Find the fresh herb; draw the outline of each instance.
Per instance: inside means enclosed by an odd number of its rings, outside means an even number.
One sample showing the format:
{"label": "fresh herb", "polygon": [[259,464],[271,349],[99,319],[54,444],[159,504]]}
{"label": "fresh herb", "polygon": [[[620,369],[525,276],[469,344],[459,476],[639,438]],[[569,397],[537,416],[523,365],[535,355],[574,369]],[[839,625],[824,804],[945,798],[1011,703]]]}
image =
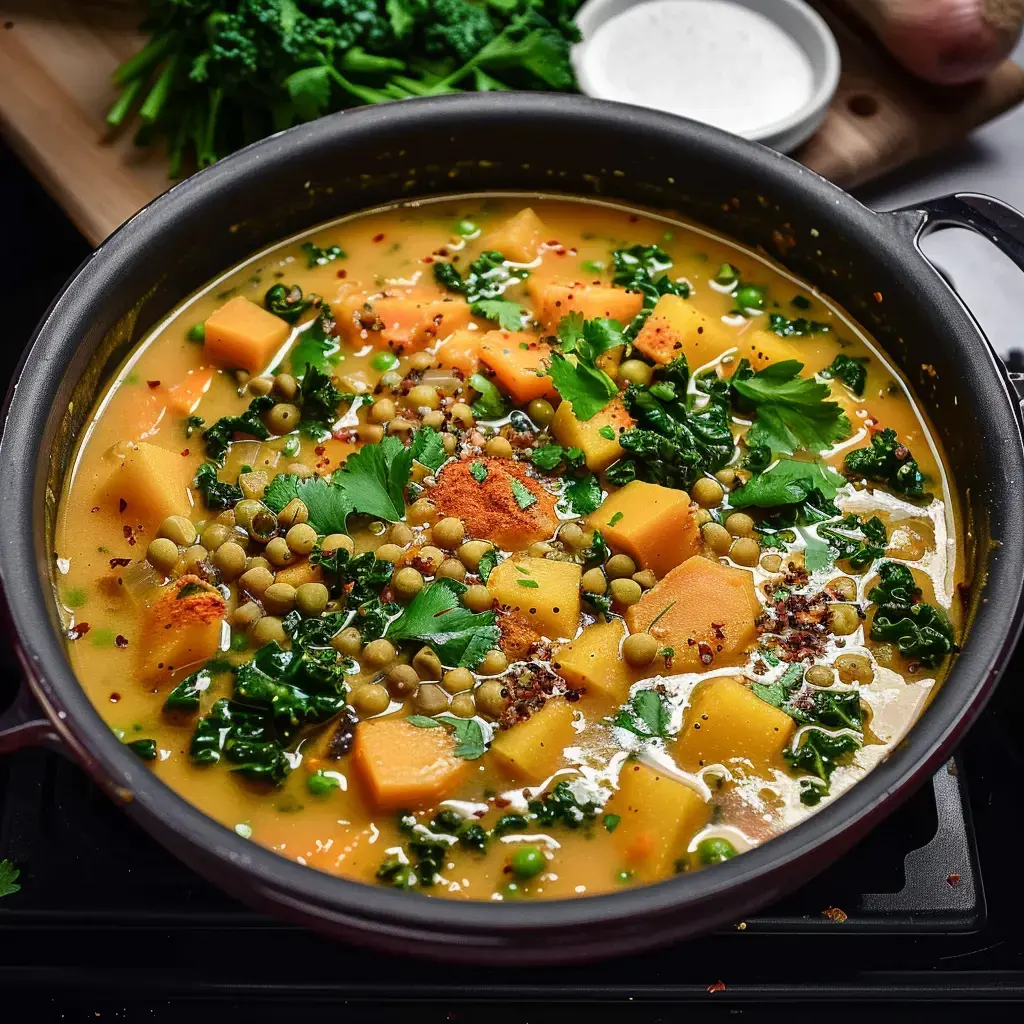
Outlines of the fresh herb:
{"label": "fresh herb", "polygon": [[241,488],[236,485],[220,481],[216,464],[212,462],[204,462],[199,466],[194,479],[194,486],[200,493],[208,509],[213,510],[223,510],[232,508],[244,497]]}
{"label": "fresh herb", "polygon": [[886,428],[873,435],[870,446],[852,451],[846,456],[844,468],[848,474],[884,482],[896,492],[914,498],[926,497],[924,489],[925,479],[909,449],[899,441],[895,429]]}
{"label": "fresh herb", "polygon": [[572,514],[579,516],[585,516],[594,512],[600,505],[603,499],[603,491],[595,475],[588,472],[569,480],[562,493],[562,499],[565,505]]}
{"label": "fresh herb", "polygon": [[550,827],[557,824],[576,829],[594,820],[601,809],[601,805],[595,802],[575,795],[569,782],[564,780],[557,783],[551,791],[540,798],[529,802],[528,807],[531,815],[543,826]]}
{"label": "fresh herb", "polygon": [[407,718],[408,723],[421,728],[435,728],[443,726],[449,729],[454,734],[456,745],[453,752],[455,756],[467,760],[474,760],[480,758],[486,752],[487,746],[480,723],[474,719],[463,719],[448,715],[442,715],[435,718],[419,715],[414,715]]}
{"label": "fresh herb", "polygon": [[616,814],[605,814],[602,820],[602,824],[609,833],[613,833],[621,822],[621,816]]}
{"label": "fresh herb", "polygon": [[264,297],[264,304],[267,310],[290,324],[294,324],[313,303],[312,297],[305,296],[300,286],[296,284],[288,286],[281,284],[275,284],[267,291]]}
{"label": "fresh herb", "polygon": [[811,320],[804,317],[790,319],[779,313],[769,313],[769,329],[780,337],[804,337],[816,334],[829,332],[831,328],[828,324]]}
{"label": "fresh herb", "polygon": [[883,522],[877,516],[863,522],[858,516],[850,514],[834,524],[824,524],[818,527],[818,535],[829,544],[834,560],[848,560],[852,569],[861,571],[877,559],[884,556],[888,544],[887,533]]}
{"label": "fresh herb", "polygon": [[434,649],[443,664],[473,668],[478,665],[488,651],[496,647],[501,635],[494,612],[472,612],[460,602],[467,586],[452,579],[445,578],[434,581],[419,592],[397,618],[387,627],[386,636],[393,641],[415,640],[429,645]]}
{"label": "fresh herb", "polygon": [[756,410],[756,419],[747,432],[747,445],[754,447],[764,446],[776,453],[791,454],[799,448],[816,453],[829,448],[833,443],[849,436],[852,428],[839,403],[827,400],[830,393],[828,386],[813,379],[800,377],[803,364],[794,360],[784,360],[753,373],[742,362],[731,380],[732,388]]}
{"label": "fresh herb", "polygon": [[[607,405],[618,392],[616,385],[606,373],[596,365],[597,358],[608,349],[624,345],[626,340],[617,321],[601,318],[585,321],[580,314],[573,312],[561,320],[556,333],[562,350],[552,354],[547,373],[562,399],[571,402],[573,415],[580,421],[587,421]],[[572,361],[566,355],[575,356]]]}
{"label": "fresh herb", "polygon": [[185,437],[190,439],[196,430],[204,426],[206,421],[203,417],[196,415],[189,415],[185,421]]}
{"label": "fresh herb", "polygon": [[[389,583],[394,570],[393,564],[383,559],[377,559],[373,552],[364,552],[358,555],[352,555],[343,548],[338,548],[330,552],[325,552],[318,546],[310,553],[310,564],[320,568],[332,594],[343,601],[346,608],[354,608],[379,597],[382,590]],[[330,617],[313,621],[327,622]]]}
{"label": "fresh herb", "polygon": [[316,317],[309,326],[302,330],[296,343],[289,355],[292,373],[296,376],[302,376],[308,367],[313,367],[321,373],[329,377],[333,369],[343,357],[336,333],[337,326],[330,307],[327,303],[321,302]]}
{"label": "fresh herb", "polygon": [[421,427],[414,432],[411,445],[412,459],[431,470],[435,471],[447,460],[448,456],[440,433],[431,427]]}
{"label": "fresh herb", "polygon": [[20,876],[20,871],[10,860],[4,859],[0,861],[0,898],[11,895],[19,891],[22,887],[17,883]]}
{"label": "fresh herb", "polygon": [[652,387],[646,388],[631,385],[624,394],[624,403],[637,422],[636,426],[622,432],[618,439],[626,454],[607,470],[608,481],[619,487],[634,479],[688,490],[698,478],[720,470],[732,460],[736,450],[731,429],[727,387],[707,381],[699,381],[698,386],[708,398],[702,409],[688,395],[689,370],[685,358],[681,357],[655,370]]}
{"label": "fresh herb", "polygon": [[533,579],[522,579],[516,581],[519,586],[530,589],[539,589],[539,583]]}
{"label": "fresh herb", "polygon": [[684,298],[688,297],[690,291],[686,282],[675,282],[662,272],[672,267],[672,261],[668,254],[655,245],[646,246],[636,245],[625,249],[615,250],[612,254],[614,269],[613,284],[643,294],[643,306],[641,311],[626,328],[625,335],[630,339],[635,337],[660,297],[667,294],[677,295]]}
{"label": "fresh herb", "polygon": [[663,696],[654,689],[643,689],[636,692],[626,706],[620,709],[612,721],[612,725],[626,730],[643,739],[666,738],[670,735],[671,716],[669,708]]}
{"label": "fresh herb", "polygon": [[512,478],[510,484],[513,496],[519,508],[525,511],[538,502],[536,495],[519,480]]}
{"label": "fresh herb", "polygon": [[831,776],[843,758],[859,749],[862,743],[856,736],[848,732],[831,732],[811,726],[804,731],[800,745],[794,750],[784,750],[784,758],[795,768],[805,771],[816,778],[801,780],[800,800],[806,805],[813,806],[820,802],[821,798],[828,793]]}
{"label": "fresh herb", "polygon": [[838,379],[848,387],[857,396],[863,396],[867,378],[867,357],[850,357],[840,353],[834,359],[830,365],[820,372],[820,376],[829,379]]}
{"label": "fresh herb", "polygon": [[477,568],[477,572],[482,582],[486,584],[491,573],[498,563],[498,557],[496,548],[490,548],[481,558]]}
{"label": "fresh herb", "polygon": [[478,372],[470,376],[468,382],[470,387],[477,391],[479,396],[472,404],[473,411],[478,418],[486,420],[494,420],[502,418],[506,412],[506,406],[499,390],[490,380]]}
{"label": "fresh herb", "polygon": [[502,330],[518,332],[522,327],[522,322],[524,314],[522,306],[518,303],[500,299],[482,299],[471,304],[471,312],[475,316],[497,322]]}
{"label": "fresh herb", "polygon": [[[786,459],[778,459],[769,469],[753,477],[730,495],[730,504],[735,508],[773,508],[781,506],[803,506],[810,499],[817,495],[830,504],[844,482],[843,478],[826,464],[819,461],[809,462]],[[830,513],[823,518],[833,518],[836,513],[832,505]]]}
{"label": "fresh herb", "polygon": [[125,745],[142,760],[147,761],[154,761],[157,757],[157,744],[155,740],[150,738],[141,738],[125,742]]}
{"label": "fresh herb", "polygon": [[254,398],[244,412],[238,416],[223,416],[203,432],[202,436],[207,456],[211,460],[219,464],[224,460],[230,444],[238,433],[261,440],[267,440],[272,436],[260,417],[274,406],[274,399],[268,395],[261,395]]}
{"label": "fresh herb", "polygon": [[616,438],[616,434],[614,429],[611,425],[607,424],[599,428],[598,433],[600,436],[608,440],[614,441]]}
{"label": "fresh herb", "polygon": [[529,457],[531,462],[539,468],[548,472],[553,471],[560,463],[565,462],[568,467],[579,467],[584,461],[584,455],[581,449],[575,447],[565,448],[558,444],[550,443],[534,450]]}
{"label": "fresh herb", "polygon": [[475,481],[481,484],[487,479],[488,473],[486,465],[477,459],[470,463],[469,470],[470,474]]}
{"label": "fresh herb", "polygon": [[959,649],[954,642],[952,625],[943,610],[920,600],[922,592],[915,582],[911,571],[907,566],[894,562],[884,562],[879,567],[880,582],[868,593],[868,599],[877,605],[870,632],[871,639],[895,644],[903,656],[929,668],[937,668],[947,655]]}
{"label": "fresh herb", "polygon": [[306,242],[301,245],[301,249],[307,255],[307,266],[311,269],[317,266],[324,266],[337,259],[344,259],[347,254],[338,245],[332,245],[325,248],[320,247],[310,242]]}
{"label": "fresh herb", "polygon": [[[345,397],[333,384],[331,376],[312,364],[306,364],[303,370],[297,402],[301,411],[303,432],[309,434],[319,440],[329,435],[337,416],[338,406]],[[348,397],[354,400],[355,396],[349,395]]]}
{"label": "fresh herb", "polygon": [[[472,307],[493,300],[499,300],[507,288],[520,283],[529,276],[529,271],[522,268],[511,268],[500,252],[490,250],[482,253],[471,263],[464,279],[451,263],[434,263],[434,273],[436,281],[447,289],[463,294]],[[496,313],[480,312],[472,308],[473,313],[488,319],[498,319]],[[517,320],[514,327],[505,329],[518,330],[521,324]],[[519,307],[514,303],[503,303],[503,305]]]}

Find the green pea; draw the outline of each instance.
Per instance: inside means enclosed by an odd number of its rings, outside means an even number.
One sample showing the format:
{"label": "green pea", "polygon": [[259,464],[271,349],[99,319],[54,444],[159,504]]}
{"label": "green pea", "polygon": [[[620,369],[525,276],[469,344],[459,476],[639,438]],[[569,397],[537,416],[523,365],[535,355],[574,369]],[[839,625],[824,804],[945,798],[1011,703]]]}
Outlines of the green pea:
{"label": "green pea", "polygon": [[392,352],[388,351],[382,351],[373,357],[371,361],[371,365],[373,369],[382,373],[392,369],[398,365],[399,361],[398,357]]}
{"label": "green pea", "polygon": [[581,263],[581,268],[585,273],[602,274],[606,268],[606,265],[600,261],[586,260]]}
{"label": "green pea", "polygon": [[703,839],[697,846],[696,851],[699,861],[705,865],[717,864],[736,856],[737,852],[732,843],[726,839],[718,837]]}
{"label": "green pea", "polygon": [[326,774],[321,770],[317,770],[316,772],[308,776],[306,780],[306,785],[309,792],[315,796],[324,796],[330,793],[331,791],[340,787],[340,780],[332,774]]}
{"label": "green pea", "polygon": [[520,847],[512,854],[511,865],[514,873],[520,878],[525,879],[534,877],[544,869],[546,861],[544,855],[537,846],[530,845]]}
{"label": "green pea", "polygon": [[190,327],[186,335],[187,340],[191,342],[200,343],[205,341],[205,322],[198,322]]}
{"label": "green pea", "polygon": [[467,218],[458,221],[456,228],[457,233],[463,237],[471,237],[479,234],[480,229],[475,222]]}
{"label": "green pea", "polygon": [[752,309],[761,310],[764,308],[765,300],[765,292],[763,288],[755,285],[742,285],[735,293],[736,304],[740,310]]}

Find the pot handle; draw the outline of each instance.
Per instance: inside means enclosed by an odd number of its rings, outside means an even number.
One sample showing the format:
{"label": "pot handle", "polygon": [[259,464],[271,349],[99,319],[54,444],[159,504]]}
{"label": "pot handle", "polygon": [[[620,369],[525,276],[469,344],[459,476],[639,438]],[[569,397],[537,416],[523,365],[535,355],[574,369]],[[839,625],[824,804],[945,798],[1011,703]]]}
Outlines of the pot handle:
{"label": "pot handle", "polygon": [[52,724],[33,697],[27,683],[23,681],[12,704],[0,714],[0,754],[10,753],[23,748],[44,746],[60,747],[60,740]]}

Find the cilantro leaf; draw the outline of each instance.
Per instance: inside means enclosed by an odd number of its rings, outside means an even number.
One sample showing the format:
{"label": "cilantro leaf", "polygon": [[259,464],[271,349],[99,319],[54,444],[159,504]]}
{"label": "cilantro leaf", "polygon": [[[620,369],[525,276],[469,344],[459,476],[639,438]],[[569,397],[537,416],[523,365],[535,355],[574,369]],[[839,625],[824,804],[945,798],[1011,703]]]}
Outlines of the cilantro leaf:
{"label": "cilantro leaf", "polygon": [[490,420],[502,418],[506,412],[505,403],[498,388],[490,380],[478,372],[470,376],[468,383],[480,395],[472,405],[473,410],[478,418]]}
{"label": "cilantro leaf", "polygon": [[591,514],[599,507],[603,499],[603,492],[594,473],[587,473],[567,483],[563,492],[563,500],[575,515],[584,516]]}
{"label": "cilantro leaf", "polygon": [[354,510],[346,491],[335,483],[317,475],[304,479],[291,474],[279,474],[270,483],[265,491],[263,501],[273,512],[279,512],[294,498],[300,498],[308,508],[310,525],[321,535],[346,532],[346,519]]}
{"label": "cilantro leaf", "polygon": [[497,645],[500,635],[494,611],[474,613],[460,602],[466,586],[452,579],[443,578],[434,581],[418,593],[400,615],[388,626],[385,636],[393,641],[414,640],[427,644],[433,648],[443,664],[473,668],[481,661],[486,653]]}
{"label": "cilantro leaf", "polygon": [[620,710],[612,721],[613,725],[626,730],[643,739],[660,738],[667,738],[670,734],[671,715],[665,699],[655,689],[642,689],[633,696],[627,705]]}
{"label": "cilantro leaf", "polygon": [[477,572],[480,577],[482,582],[486,584],[491,573],[498,563],[498,556],[496,548],[490,548],[481,558],[477,568]]}
{"label": "cilantro leaf", "polygon": [[849,436],[851,429],[849,421],[838,403],[826,400],[830,393],[828,386],[813,379],[798,376],[804,365],[796,360],[785,360],[768,366],[750,376],[741,376],[741,369],[731,379],[734,390],[753,404],[756,410],[756,419],[747,432],[747,442],[751,447],[766,446],[774,452],[789,454],[800,448],[813,452],[825,450],[835,442]]}
{"label": "cilantro leaf", "polygon": [[211,510],[223,510],[231,508],[244,498],[241,488],[236,485],[219,481],[217,465],[212,462],[204,462],[199,466],[194,479],[194,486],[200,492],[207,507]]}
{"label": "cilantro leaf", "polygon": [[437,470],[448,458],[440,433],[430,427],[422,427],[414,432],[411,447],[412,458],[423,465],[432,470]]}
{"label": "cilantro leaf", "polygon": [[0,897],[11,895],[19,891],[21,887],[18,883],[20,875],[20,871],[9,859],[0,860]]}
{"label": "cilantro leaf", "polygon": [[540,469],[550,472],[556,468],[563,460],[567,460],[567,450],[560,445],[553,443],[549,443],[534,450],[529,457],[531,462]]}
{"label": "cilantro leaf", "polygon": [[413,453],[397,437],[387,436],[377,443],[365,445],[348,457],[344,465],[332,475],[331,486],[340,488],[345,495],[352,510],[392,522],[400,521],[405,515],[404,489],[410,478]]}
{"label": "cilantro leaf", "polygon": [[873,434],[870,446],[853,450],[846,457],[844,467],[848,474],[866,477],[886,483],[896,492],[912,498],[922,498],[927,496],[924,490],[925,478],[909,449],[899,441],[895,429],[887,428]]}
{"label": "cilantro leaf", "polygon": [[434,728],[443,726],[449,728],[454,734],[456,745],[453,752],[456,757],[467,760],[474,760],[479,758],[486,752],[487,746],[480,723],[473,719],[462,719],[449,715],[442,715],[436,718],[419,715],[414,715],[407,718],[408,723],[421,728]]}
{"label": "cilantro leaf", "polygon": [[819,461],[807,462],[785,459],[780,459],[761,474],[756,475],[730,495],[730,503],[735,508],[759,507],[764,508],[797,504],[803,502],[816,491],[825,499],[831,501],[845,481],[842,477],[827,465]]}
{"label": "cilantro leaf", "polygon": [[306,372],[305,367],[310,366],[329,376],[333,367],[343,358],[338,340],[335,335],[336,325],[330,307],[327,303],[321,303],[317,316],[308,327],[301,331],[298,339],[289,356],[293,375],[300,376]]}
{"label": "cilantro leaf", "polygon": [[513,496],[520,509],[525,510],[537,503],[537,497],[519,480],[512,478],[510,482]]}
{"label": "cilantro leaf", "polygon": [[471,311],[473,315],[489,320],[496,321],[503,330],[512,331],[518,331],[522,328],[523,310],[521,305],[515,302],[497,299],[481,299],[471,305]]}
{"label": "cilantro leaf", "polygon": [[234,439],[236,434],[251,436],[260,440],[268,440],[271,435],[260,416],[274,407],[275,401],[269,394],[255,397],[241,415],[221,417],[201,434],[208,459],[219,464],[225,458],[230,444]]}
{"label": "cilantro leaf", "polygon": [[819,372],[821,377],[839,379],[857,396],[863,395],[867,377],[866,363],[870,360],[866,357],[850,357],[840,353],[826,369]]}
{"label": "cilantro leaf", "polygon": [[470,474],[476,482],[482,484],[486,479],[488,475],[488,471],[486,465],[479,460],[475,460],[470,464],[469,469]]}
{"label": "cilantro leaf", "polygon": [[547,373],[562,399],[571,403],[573,415],[580,421],[587,421],[603,409],[618,392],[616,385],[604,371],[579,361],[574,363],[555,352],[551,357]]}

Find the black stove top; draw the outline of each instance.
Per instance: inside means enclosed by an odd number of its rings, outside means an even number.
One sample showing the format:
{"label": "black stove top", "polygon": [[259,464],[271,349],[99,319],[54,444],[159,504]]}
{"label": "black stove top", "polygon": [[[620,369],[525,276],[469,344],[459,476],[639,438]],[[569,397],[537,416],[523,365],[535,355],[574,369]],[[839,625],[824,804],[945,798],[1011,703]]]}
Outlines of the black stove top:
{"label": "black stove top", "polygon": [[[256,914],[215,890],[166,853],[102,796],[75,764],[45,751],[25,751],[0,761],[0,856],[20,866],[22,890],[0,901],[0,1021],[26,1019],[3,1011],[30,993],[35,1005],[72,1018],[117,1015],[118,1019],[175,1020],[214,1005],[221,1016],[234,1007],[249,1021],[280,1018],[282,1009],[348,1006],[361,1017],[408,1019],[411,1005],[422,1020],[543,1020],[564,1016],[567,1003],[605,1003],[636,1019],[674,1020],[685,1013],[737,1014],[755,1006],[828,1008],[830,1021],[864,1013],[863,1003],[929,1003],[929,1015],[941,1017],[965,1000],[985,1000],[988,1021],[999,1003],[1024,999],[1024,940],[1017,927],[1024,904],[1016,845],[1022,755],[1024,649],[1019,651],[993,703],[957,755],[901,809],[837,863],[799,890],[731,929],[656,952],[592,965],[515,971],[447,966],[345,946]],[[52,295],[89,249],[1,146],[0,183],[29,253],[0,278],[0,308],[13,310],[0,370],[6,381],[19,355],[14,339],[25,340]],[[0,709],[16,692],[17,668],[0,660]]]}

